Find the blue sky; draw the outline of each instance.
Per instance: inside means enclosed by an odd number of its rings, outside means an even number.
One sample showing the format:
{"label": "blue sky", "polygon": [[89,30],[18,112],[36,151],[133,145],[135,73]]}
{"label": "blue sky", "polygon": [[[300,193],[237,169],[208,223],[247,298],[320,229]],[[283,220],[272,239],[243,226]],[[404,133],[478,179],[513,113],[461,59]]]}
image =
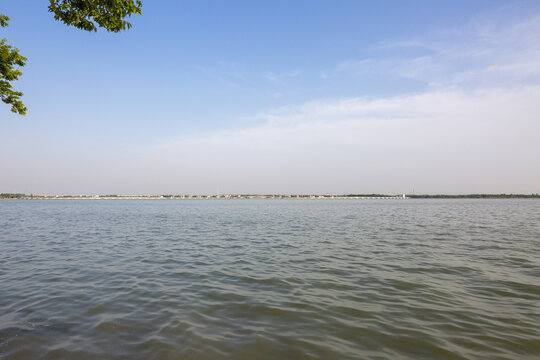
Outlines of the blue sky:
{"label": "blue sky", "polygon": [[535,134],[539,134],[540,56],[540,3],[536,1],[271,1],[143,1],[143,15],[132,18],[133,29],[119,34],[84,32],[54,21],[44,2],[7,0],[2,3],[0,12],[11,17],[10,27],[0,33],[29,59],[15,88],[22,90],[29,113],[24,118],[10,113],[7,106],[0,107],[1,163],[0,192],[93,194],[208,193],[399,193],[415,191],[425,193],[512,192],[540,192],[540,166],[536,165],[540,150]]}

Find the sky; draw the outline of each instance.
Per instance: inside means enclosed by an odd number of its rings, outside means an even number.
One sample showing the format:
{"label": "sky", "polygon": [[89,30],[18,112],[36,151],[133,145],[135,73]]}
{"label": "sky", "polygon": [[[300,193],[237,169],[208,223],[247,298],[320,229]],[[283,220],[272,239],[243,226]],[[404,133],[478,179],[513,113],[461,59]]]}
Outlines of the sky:
{"label": "sky", "polygon": [[0,12],[11,17],[9,28],[0,28],[0,35],[29,59],[19,80],[12,84],[23,93],[28,112],[24,117],[10,112],[10,107],[0,102],[0,192],[35,194],[312,194],[376,193],[397,194],[540,193],[540,1],[312,1],[185,1],[143,0],[143,15],[131,18],[133,28],[121,33],[88,33],[55,21],[47,9],[47,0],[3,0]]}

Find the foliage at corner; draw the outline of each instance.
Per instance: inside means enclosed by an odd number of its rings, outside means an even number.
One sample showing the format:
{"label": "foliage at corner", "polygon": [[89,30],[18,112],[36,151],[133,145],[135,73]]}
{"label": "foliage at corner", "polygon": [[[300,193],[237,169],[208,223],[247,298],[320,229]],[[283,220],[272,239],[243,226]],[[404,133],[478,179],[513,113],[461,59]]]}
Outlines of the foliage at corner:
{"label": "foliage at corner", "polygon": [[131,24],[125,19],[133,14],[142,14],[142,2],[138,0],[50,0],[49,11],[53,13],[55,19],[63,22],[67,25],[88,31],[96,31],[99,26],[110,32],[119,32],[123,30],[131,28]]}
{"label": "foliage at corner", "polygon": [[[0,98],[3,102],[12,106],[11,111],[25,116],[27,109],[20,99],[23,94],[22,92],[16,91],[14,89],[10,82],[18,79],[18,77],[23,74],[18,67],[21,67],[25,65],[26,58],[19,54],[19,49],[13,47],[7,44],[7,39],[0,39]],[[9,17],[4,15],[0,14],[0,27],[8,27]]]}
{"label": "foliage at corner", "polygon": [[[54,18],[69,26],[88,31],[97,31],[98,26],[110,32],[118,32],[131,28],[131,24],[125,19],[134,14],[142,14],[142,2],[138,0],[49,0],[50,4],[48,10],[54,14]],[[0,39],[0,98],[3,102],[12,106],[11,111],[22,115],[26,114],[27,109],[20,99],[23,93],[14,90],[10,82],[18,79],[22,73],[18,67],[24,66],[27,59],[19,54],[19,49],[7,44],[7,39]],[[7,27],[10,17],[0,14],[0,27]]]}

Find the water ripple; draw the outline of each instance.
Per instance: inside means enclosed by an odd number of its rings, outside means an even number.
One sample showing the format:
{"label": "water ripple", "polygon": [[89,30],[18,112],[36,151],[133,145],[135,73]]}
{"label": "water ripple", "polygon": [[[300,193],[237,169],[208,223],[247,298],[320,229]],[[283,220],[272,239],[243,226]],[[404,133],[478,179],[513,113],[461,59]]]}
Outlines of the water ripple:
{"label": "water ripple", "polygon": [[43,201],[0,201],[0,359],[429,359],[537,359],[540,354],[540,202],[519,200],[415,200],[405,201],[275,200],[158,200]]}

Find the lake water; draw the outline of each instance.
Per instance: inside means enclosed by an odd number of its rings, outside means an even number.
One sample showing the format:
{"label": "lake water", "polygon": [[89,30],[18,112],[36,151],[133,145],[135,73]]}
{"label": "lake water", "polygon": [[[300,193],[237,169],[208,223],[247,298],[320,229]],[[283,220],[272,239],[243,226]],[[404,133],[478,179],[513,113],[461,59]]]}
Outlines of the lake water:
{"label": "lake water", "polygon": [[0,359],[496,359],[540,359],[540,200],[258,200],[0,200]]}

